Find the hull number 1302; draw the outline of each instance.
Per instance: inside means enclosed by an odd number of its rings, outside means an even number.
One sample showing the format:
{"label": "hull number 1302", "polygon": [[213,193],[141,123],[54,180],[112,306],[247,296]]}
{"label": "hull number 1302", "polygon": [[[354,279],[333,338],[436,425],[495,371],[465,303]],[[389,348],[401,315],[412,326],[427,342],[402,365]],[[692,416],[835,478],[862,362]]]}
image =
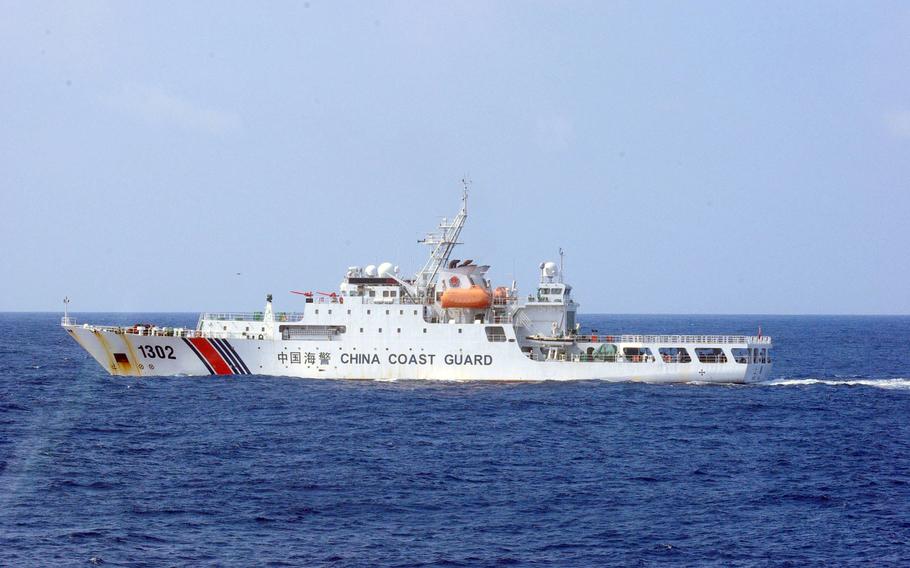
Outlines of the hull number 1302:
{"label": "hull number 1302", "polygon": [[141,345],[137,348],[142,354],[146,358],[152,359],[156,358],[165,359],[176,359],[173,348],[170,346],[163,346],[159,345],[155,346],[149,345]]}

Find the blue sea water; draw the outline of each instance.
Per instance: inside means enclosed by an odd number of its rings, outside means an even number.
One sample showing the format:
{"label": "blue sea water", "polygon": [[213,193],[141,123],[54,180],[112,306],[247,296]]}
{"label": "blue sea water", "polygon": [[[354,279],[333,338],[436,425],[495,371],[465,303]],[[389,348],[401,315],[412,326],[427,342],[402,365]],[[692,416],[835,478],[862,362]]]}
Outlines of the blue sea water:
{"label": "blue sea water", "polygon": [[[387,383],[306,380],[266,377],[138,378],[109,376],[58,328],[58,314],[0,314],[0,565],[7,566],[314,566],[603,566],[771,566],[910,565],[910,317],[586,316],[583,323],[602,332],[754,333],[758,324],[775,339],[775,370],[769,383],[749,386],[606,384],[595,382],[505,384],[409,382]],[[96,314],[78,319],[123,324],[144,321],[193,326],[194,314]]]}

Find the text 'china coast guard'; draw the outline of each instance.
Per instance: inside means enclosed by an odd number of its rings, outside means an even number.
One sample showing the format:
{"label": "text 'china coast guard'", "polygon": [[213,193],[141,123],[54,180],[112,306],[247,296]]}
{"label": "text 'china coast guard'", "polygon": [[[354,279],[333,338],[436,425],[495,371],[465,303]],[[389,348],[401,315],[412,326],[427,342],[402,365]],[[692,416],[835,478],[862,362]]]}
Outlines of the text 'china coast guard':
{"label": "text 'china coast guard'", "polygon": [[525,381],[597,379],[611,381],[749,383],[767,378],[771,368],[771,339],[763,335],[619,335],[581,331],[571,286],[564,281],[560,263],[541,263],[539,283],[529,295],[521,296],[514,282],[509,286],[493,286],[488,277],[489,266],[451,257],[467,217],[467,191],[463,193],[461,211],[450,221],[445,219],[422,242],[431,247],[428,259],[412,277],[405,277],[393,263],[348,267],[337,293],[303,292],[302,311],[275,312],[270,294],[261,313],[202,313],[195,329],[162,327],[147,323],[116,327],[77,323],[65,313],[61,325],[110,374],[142,376],[181,375],[276,375],[315,378],[395,380],[399,379]]}

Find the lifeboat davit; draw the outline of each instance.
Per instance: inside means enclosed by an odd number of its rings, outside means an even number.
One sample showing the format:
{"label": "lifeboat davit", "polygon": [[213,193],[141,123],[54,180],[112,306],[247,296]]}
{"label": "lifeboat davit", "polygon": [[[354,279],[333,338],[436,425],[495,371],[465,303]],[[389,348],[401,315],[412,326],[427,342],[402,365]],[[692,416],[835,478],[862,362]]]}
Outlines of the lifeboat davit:
{"label": "lifeboat davit", "polygon": [[491,297],[489,293],[479,286],[474,285],[469,288],[450,288],[444,291],[441,298],[441,304],[443,308],[458,308],[485,309],[489,307],[491,303]]}

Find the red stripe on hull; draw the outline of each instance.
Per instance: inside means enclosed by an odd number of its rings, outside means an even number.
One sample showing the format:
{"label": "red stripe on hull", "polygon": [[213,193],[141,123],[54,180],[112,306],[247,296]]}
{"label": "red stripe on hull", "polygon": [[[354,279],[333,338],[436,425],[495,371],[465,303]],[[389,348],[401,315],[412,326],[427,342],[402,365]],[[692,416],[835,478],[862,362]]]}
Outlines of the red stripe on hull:
{"label": "red stripe on hull", "polygon": [[228,364],[214,348],[206,338],[190,338],[189,340],[203,356],[208,362],[217,375],[231,375],[233,374]]}

